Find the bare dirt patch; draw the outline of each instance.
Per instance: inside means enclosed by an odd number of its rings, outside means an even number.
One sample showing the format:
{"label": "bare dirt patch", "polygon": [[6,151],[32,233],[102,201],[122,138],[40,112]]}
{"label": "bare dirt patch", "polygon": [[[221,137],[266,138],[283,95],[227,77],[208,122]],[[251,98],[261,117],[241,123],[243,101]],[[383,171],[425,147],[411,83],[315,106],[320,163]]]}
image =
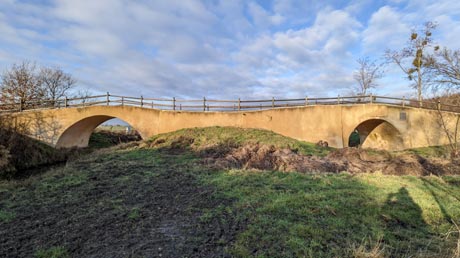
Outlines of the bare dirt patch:
{"label": "bare dirt patch", "polygon": [[395,156],[386,151],[366,150],[355,148],[347,148],[336,150],[324,157],[302,155],[290,149],[280,149],[270,145],[252,144],[246,144],[238,147],[218,145],[206,148],[200,151],[203,157],[205,163],[214,167],[226,169],[230,168],[285,171],[286,172],[294,172],[294,171],[306,173],[313,172],[324,172],[335,173],[343,171],[347,171],[351,173],[372,173],[380,171],[381,173],[391,175],[415,175],[419,176],[430,175],[460,174],[460,167],[447,160],[439,159],[427,159],[415,154],[402,154]]}

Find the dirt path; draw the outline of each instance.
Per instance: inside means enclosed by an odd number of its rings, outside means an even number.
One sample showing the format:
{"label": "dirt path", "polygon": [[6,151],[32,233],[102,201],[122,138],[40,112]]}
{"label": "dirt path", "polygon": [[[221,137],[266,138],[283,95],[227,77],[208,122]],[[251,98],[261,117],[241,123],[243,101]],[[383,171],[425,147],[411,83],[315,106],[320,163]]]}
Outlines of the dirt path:
{"label": "dirt path", "polygon": [[221,214],[203,219],[204,212],[221,204],[229,205],[231,201],[213,197],[213,188],[200,186],[192,172],[193,162],[179,154],[146,150],[127,153],[120,153],[90,157],[39,177],[32,178],[14,185],[0,185],[0,210],[6,210],[16,215],[10,222],[0,221],[0,257],[33,257],[37,250],[58,246],[62,246],[73,257],[226,257],[224,247],[234,240],[234,236],[240,227],[234,219],[234,214]]}

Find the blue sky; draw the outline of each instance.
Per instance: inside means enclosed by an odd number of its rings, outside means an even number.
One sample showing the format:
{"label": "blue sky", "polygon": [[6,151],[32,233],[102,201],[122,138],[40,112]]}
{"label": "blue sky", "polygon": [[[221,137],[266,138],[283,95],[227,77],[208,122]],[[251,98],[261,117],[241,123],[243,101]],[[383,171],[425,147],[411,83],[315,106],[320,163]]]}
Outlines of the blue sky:
{"label": "blue sky", "polygon": [[[145,1],[117,0],[46,0],[38,1],[0,0],[0,69],[5,70],[14,63],[29,60],[45,65],[58,66],[70,73],[78,80],[78,86],[96,93],[108,92],[132,96],[196,98],[205,96],[215,98],[254,98],[346,95],[354,85],[353,72],[357,67],[356,59],[367,56],[374,59],[381,58],[385,49],[401,49],[407,40],[411,30],[427,21],[435,21],[440,23],[433,36],[437,44],[454,49],[460,49],[460,0],[447,0],[329,1],[275,0],[265,1],[213,0],[206,1],[192,0]],[[415,92],[396,67],[388,66],[385,78],[380,80],[380,86],[374,93],[395,96],[413,96]]]}

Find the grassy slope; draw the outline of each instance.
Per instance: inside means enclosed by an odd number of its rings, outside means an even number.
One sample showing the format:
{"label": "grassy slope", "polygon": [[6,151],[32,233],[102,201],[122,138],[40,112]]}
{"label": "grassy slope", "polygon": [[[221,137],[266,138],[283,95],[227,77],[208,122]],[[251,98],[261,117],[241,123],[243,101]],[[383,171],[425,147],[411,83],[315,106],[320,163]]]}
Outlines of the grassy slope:
{"label": "grassy slope", "polygon": [[300,154],[323,156],[328,154],[333,149],[329,148],[319,147],[314,144],[297,140],[277,134],[271,131],[250,129],[244,129],[233,127],[219,127],[214,127],[186,129],[179,130],[171,133],[161,134],[150,139],[149,142],[154,142],[159,139],[164,139],[165,141],[160,147],[169,145],[180,137],[184,137],[193,138],[194,140],[192,147],[199,148],[213,145],[230,143],[232,144],[255,143],[274,145],[275,147],[284,148],[289,148],[293,150],[297,150]]}
{"label": "grassy slope", "polygon": [[409,149],[403,151],[395,152],[398,153],[407,153],[416,154],[426,158],[433,157],[445,158],[449,158],[450,156],[450,150],[448,146],[431,146],[429,147],[424,147]]}
{"label": "grassy slope", "polygon": [[0,145],[4,146],[7,151],[8,157],[0,155],[0,159],[5,159],[2,166],[0,166],[0,178],[20,177],[24,174],[24,170],[57,163],[65,161],[73,151],[71,150],[58,150],[39,141],[16,133],[0,129]]}
{"label": "grassy slope", "polygon": [[[148,149],[108,151],[92,158],[99,162],[77,171],[57,171],[29,179],[35,192],[28,193],[30,188],[10,182],[0,182],[0,216],[0,225],[14,221],[17,210],[28,202],[28,196],[42,196],[44,204],[59,201],[52,192],[60,193],[69,187],[84,186],[91,174],[100,174],[106,177],[119,167],[131,163],[140,168],[145,167],[145,173],[136,173],[135,178],[142,181],[151,179],[151,173],[145,164],[155,164],[156,169],[173,169],[182,173],[190,173],[203,185],[216,187],[213,196],[236,200],[231,205],[204,209],[201,217],[204,222],[221,218],[223,213],[233,213],[238,221],[247,221],[247,225],[237,236],[233,244],[226,247],[228,252],[238,257],[362,257],[363,253],[381,252],[382,256],[405,257],[450,257],[455,247],[458,235],[454,234],[447,238],[443,235],[452,228],[452,221],[460,222],[460,177],[402,177],[374,174],[353,176],[348,174],[308,175],[295,173],[259,172],[239,170],[217,171],[204,167],[191,152],[169,156],[159,151]],[[160,148],[166,146],[182,135],[195,137],[195,145],[217,144],[220,140],[227,141],[233,139],[237,142],[253,141],[281,146],[299,148],[299,152],[313,153],[318,152],[312,144],[298,142],[265,131],[243,130],[216,127],[207,129],[186,130],[155,137],[152,141],[161,138],[167,140]],[[91,183],[97,185],[97,181]]]}

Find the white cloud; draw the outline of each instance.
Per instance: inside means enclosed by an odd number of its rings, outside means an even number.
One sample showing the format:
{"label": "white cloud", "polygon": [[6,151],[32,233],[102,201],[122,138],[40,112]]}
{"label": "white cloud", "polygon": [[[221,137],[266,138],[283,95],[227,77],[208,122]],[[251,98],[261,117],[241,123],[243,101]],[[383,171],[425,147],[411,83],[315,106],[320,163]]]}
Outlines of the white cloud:
{"label": "white cloud", "polygon": [[116,0],[51,0],[46,4],[5,0],[0,2],[0,65],[5,66],[23,59],[30,59],[46,64],[59,65],[73,74],[78,78],[80,85],[102,92],[110,91],[119,94],[129,94],[151,96],[201,97],[206,96],[224,98],[249,97],[338,95],[353,84],[352,72],[355,67],[354,60],[364,53],[374,56],[380,56],[385,48],[398,48],[405,42],[411,27],[426,18],[437,20],[440,24],[435,36],[446,46],[460,48],[459,4],[448,0],[434,2],[388,2],[388,6],[357,0],[345,4],[339,0],[325,1],[277,0],[271,2],[235,0],[200,1],[196,0],[142,1]]}
{"label": "white cloud", "polygon": [[406,22],[402,14],[401,14],[394,9],[388,6],[382,6],[377,12],[373,13],[370,20],[367,28],[363,32],[363,50],[368,53],[377,51],[382,52],[386,49],[402,48],[410,35],[411,30],[409,25],[404,22]]}
{"label": "white cloud", "polygon": [[275,45],[289,56],[289,58],[300,62],[309,61],[314,61],[311,59],[318,59],[318,51],[316,50],[324,50],[319,54],[332,55],[342,55],[346,52],[346,48],[356,40],[359,34],[357,30],[361,26],[359,22],[344,11],[336,10],[331,11],[323,11],[318,14],[314,24],[310,27],[299,30],[290,30],[285,33],[279,33],[275,34]]}
{"label": "white cloud", "polygon": [[270,13],[261,7],[261,6],[254,2],[250,2],[248,5],[249,9],[249,11],[256,26],[260,28],[264,28],[269,26],[272,25],[280,25],[285,19],[282,15],[278,14],[270,15]]}

